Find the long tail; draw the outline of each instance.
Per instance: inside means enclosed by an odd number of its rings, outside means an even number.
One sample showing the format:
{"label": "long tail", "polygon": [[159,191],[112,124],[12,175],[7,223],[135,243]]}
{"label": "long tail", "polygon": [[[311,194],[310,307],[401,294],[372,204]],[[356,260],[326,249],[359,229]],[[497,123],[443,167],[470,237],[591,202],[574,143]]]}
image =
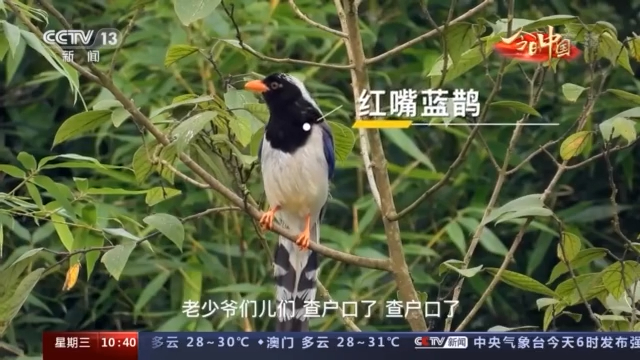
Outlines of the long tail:
{"label": "long tail", "polygon": [[[274,257],[274,274],[276,286],[276,300],[279,305],[277,311],[278,319],[275,331],[284,332],[303,332],[309,330],[309,321],[306,317],[304,306],[306,302],[315,300],[317,289],[316,284],[317,272],[319,264],[317,253],[309,249],[301,251],[295,243],[284,237],[279,237]],[[311,233],[311,241],[319,242],[319,221],[312,226]]]}

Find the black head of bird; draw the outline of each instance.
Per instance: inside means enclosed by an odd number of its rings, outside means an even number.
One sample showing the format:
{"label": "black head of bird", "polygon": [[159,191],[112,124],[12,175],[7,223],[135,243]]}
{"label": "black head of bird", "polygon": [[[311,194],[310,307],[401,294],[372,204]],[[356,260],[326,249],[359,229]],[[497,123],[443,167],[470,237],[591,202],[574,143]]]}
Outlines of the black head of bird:
{"label": "black head of bird", "polygon": [[[311,97],[303,83],[296,78],[288,74],[276,73],[268,76],[261,80],[253,80],[245,84],[245,89],[262,94],[271,114],[292,111],[305,118],[304,121],[317,122],[322,115],[316,103]],[[307,114],[316,118],[312,120],[307,119]]]}

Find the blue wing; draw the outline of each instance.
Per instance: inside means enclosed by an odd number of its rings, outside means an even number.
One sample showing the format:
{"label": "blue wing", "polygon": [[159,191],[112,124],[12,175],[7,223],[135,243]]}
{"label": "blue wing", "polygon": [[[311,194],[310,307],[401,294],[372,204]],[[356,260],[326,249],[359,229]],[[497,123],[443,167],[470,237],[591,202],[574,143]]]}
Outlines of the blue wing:
{"label": "blue wing", "polygon": [[329,179],[332,179],[334,173],[335,167],[335,161],[334,142],[330,127],[326,121],[324,121],[319,125],[323,131],[323,147],[325,158],[327,162],[328,168],[328,175]]}

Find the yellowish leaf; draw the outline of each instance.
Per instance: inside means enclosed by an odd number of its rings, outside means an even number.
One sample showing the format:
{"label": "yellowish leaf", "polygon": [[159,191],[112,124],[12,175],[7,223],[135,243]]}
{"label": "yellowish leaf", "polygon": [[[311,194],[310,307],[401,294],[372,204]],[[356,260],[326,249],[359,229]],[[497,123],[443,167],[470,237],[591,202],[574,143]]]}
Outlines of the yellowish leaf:
{"label": "yellowish leaf", "polygon": [[77,282],[81,266],[80,262],[77,262],[69,267],[69,269],[67,270],[65,279],[62,290],[67,291],[73,288]]}
{"label": "yellowish leaf", "polygon": [[581,131],[573,134],[566,138],[561,145],[560,150],[560,155],[563,160],[568,160],[574,157],[582,151],[588,142],[587,140],[591,137],[591,132],[587,131]]}

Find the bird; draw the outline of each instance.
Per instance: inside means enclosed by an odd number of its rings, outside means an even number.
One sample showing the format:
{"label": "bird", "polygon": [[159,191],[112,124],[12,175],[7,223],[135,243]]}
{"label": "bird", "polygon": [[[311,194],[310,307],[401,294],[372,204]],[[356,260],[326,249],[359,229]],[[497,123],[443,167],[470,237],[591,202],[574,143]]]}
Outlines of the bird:
{"label": "bird", "polygon": [[315,300],[317,289],[318,254],[309,248],[310,242],[320,242],[320,223],[324,214],[329,196],[329,189],[335,167],[334,138],[321,110],[301,81],[289,74],[274,73],[261,80],[253,80],[246,83],[244,88],[262,95],[270,114],[258,152],[264,189],[269,208],[259,220],[263,229],[271,230],[275,219],[283,226],[299,234],[295,243],[280,235],[273,259],[276,288],[276,301],[279,305],[276,332],[300,332],[309,331],[309,322],[304,305]]}

